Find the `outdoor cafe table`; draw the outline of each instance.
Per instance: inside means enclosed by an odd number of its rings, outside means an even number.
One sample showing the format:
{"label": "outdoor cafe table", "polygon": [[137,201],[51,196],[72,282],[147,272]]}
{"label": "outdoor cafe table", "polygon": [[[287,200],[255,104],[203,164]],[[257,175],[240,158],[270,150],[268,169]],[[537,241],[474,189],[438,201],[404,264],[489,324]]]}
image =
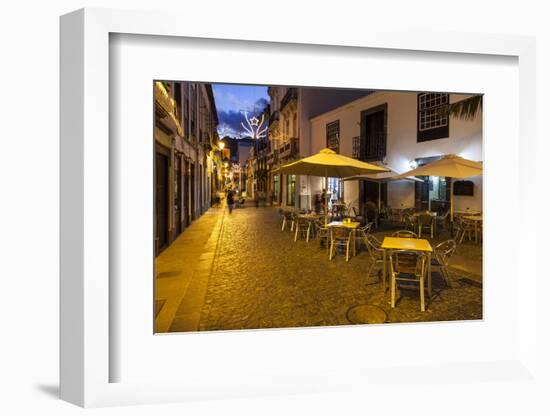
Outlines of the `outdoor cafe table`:
{"label": "outdoor cafe table", "polygon": [[384,291],[386,290],[387,268],[387,250],[404,250],[424,252],[427,254],[427,266],[428,288],[428,294],[431,298],[432,289],[431,268],[431,254],[433,250],[428,240],[423,239],[411,238],[385,237],[381,246],[383,250],[383,285]]}
{"label": "outdoor cafe table", "polygon": [[356,231],[359,227],[361,223],[353,221],[351,222],[337,221],[333,221],[329,223],[328,222],[327,227],[344,227],[351,228],[352,232],[351,231],[352,241],[352,255],[355,256],[356,254]]}

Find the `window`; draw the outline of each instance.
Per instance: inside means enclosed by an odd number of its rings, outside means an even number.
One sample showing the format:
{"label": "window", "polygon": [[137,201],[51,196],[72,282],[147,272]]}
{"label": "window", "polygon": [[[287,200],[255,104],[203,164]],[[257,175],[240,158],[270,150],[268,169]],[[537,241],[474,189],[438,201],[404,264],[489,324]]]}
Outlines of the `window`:
{"label": "window", "polygon": [[339,120],[326,124],[326,147],[338,153],[339,153],[339,136],[340,131]]}
{"label": "window", "polygon": [[189,136],[189,101],[188,84],[184,83],[182,87],[183,87],[183,97],[184,105],[183,112],[184,134],[187,139]]}
{"label": "window", "polygon": [[343,200],[343,182],[338,178],[329,177],[328,180],[328,189],[329,201],[331,204],[339,200]]}
{"label": "window", "polygon": [[273,178],[273,192],[277,201],[279,198],[279,175],[274,175]]}
{"label": "window", "polygon": [[449,104],[449,94],[435,93],[419,93],[418,97],[417,134],[417,142],[420,142],[445,138],[449,137],[449,119],[447,115],[438,114],[438,109],[445,105]]}
{"label": "window", "polygon": [[296,180],[296,175],[287,175],[287,193],[286,197],[288,206],[293,206],[295,203]]}
{"label": "window", "polygon": [[195,85],[191,85],[190,92],[190,104],[191,108],[190,115],[190,135],[194,137],[196,137],[196,113],[197,107],[195,91]]}

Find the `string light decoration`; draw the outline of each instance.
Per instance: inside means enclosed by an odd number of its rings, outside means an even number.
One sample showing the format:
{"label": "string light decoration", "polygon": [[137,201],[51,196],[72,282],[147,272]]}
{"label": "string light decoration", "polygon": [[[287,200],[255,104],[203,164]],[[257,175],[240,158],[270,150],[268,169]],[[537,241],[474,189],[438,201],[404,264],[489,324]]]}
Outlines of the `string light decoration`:
{"label": "string light decoration", "polygon": [[255,140],[267,137],[267,132],[268,128],[266,125],[264,128],[265,117],[264,113],[261,114],[261,118],[259,119],[255,116],[248,118],[248,113],[245,111],[244,113],[245,119],[248,125],[247,127],[242,121],[241,125],[248,136]]}

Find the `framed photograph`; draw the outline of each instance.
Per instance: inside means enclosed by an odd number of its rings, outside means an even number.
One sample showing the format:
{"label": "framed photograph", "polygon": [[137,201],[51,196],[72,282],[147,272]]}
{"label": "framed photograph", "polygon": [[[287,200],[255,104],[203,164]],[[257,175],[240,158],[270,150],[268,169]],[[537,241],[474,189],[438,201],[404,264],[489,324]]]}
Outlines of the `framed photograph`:
{"label": "framed photograph", "polygon": [[532,252],[536,221],[527,205],[535,190],[526,173],[537,145],[534,132],[535,102],[535,49],[533,38],[461,33],[398,32],[371,27],[348,33],[257,31],[244,38],[225,29],[207,30],[197,24],[181,25],[178,14],[83,9],[61,17],[61,398],[84,407],[275,395],[342,392],[365,395],[380,407],[396,394],[439,385],[437,401],[444,403],[458,391],[482,391],[488,401],[506,390],[537,391],[536,287],[537,273]]}

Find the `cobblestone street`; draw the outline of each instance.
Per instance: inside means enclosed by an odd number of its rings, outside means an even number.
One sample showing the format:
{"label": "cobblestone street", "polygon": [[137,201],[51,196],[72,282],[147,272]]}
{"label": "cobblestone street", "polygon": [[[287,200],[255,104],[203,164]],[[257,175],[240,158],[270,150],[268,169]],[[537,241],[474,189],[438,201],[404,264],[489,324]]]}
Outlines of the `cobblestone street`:
{"label": "cobblestone street", "polygon": [[[200,298],[183,296],[178,310],[186,310],[186,302],[195,304],[196,328],[190,327],[177,313],[169,330],[175,332],[186,330],[217,330],[294,327],[349,324],[348,311],[356,305],[367,304],[380,307],[386,312],[389,322],[403,322],[482,319],[482,293],[481,276],[470,270],[481,269],[481,246],[468,243],[461,245],[456,254],[452,288],[445,287],[438,273],[433,272],[434,292],[425,312],[419,312],[418,291],[402,292],[402,297],[394,310],[389,303],[389,291],[384,293],[376,275],[367,278],[369,263],[368,253],[362,249],[346,264],[344,255],[338,255],[331,262],[317,240],[307,243],[303,240],[294,241],[290,231],[281,231],[281,221],[275,208],[247,207],[234,210],[232,214],[219,210],[213,215],[224,216],[215,232],[219,233],[209,272],[201,278],[204,286]],[[162,254],[157,261],[162,262]]]}

